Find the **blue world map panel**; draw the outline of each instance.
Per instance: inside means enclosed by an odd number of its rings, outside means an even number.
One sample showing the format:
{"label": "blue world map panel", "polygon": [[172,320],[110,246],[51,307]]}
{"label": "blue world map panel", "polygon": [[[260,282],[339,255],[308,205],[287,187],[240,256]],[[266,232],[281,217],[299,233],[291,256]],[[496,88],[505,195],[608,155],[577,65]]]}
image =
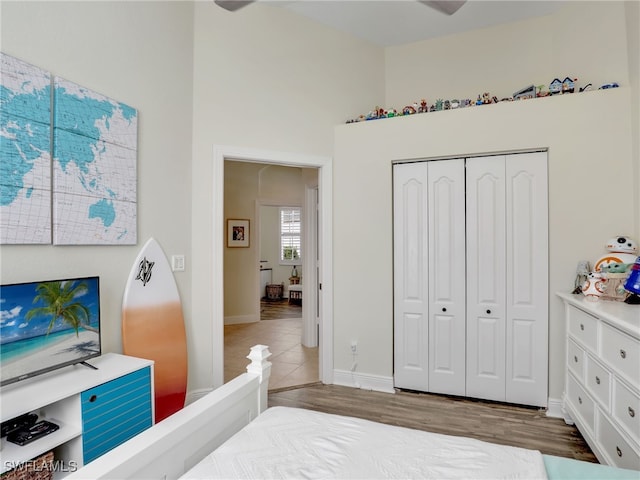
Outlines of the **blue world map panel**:
{"label": "blue world map panel", "polygon": [[63,245],[96,244],[111,244],[134,245],[137,241],[136,159],[137,155],[137,110],[77,84],[60,78],[54,79],[53,182],[53,218],[54,244]]}
{"label": "blue world map panel", "polygon": [[51,74],[46,71],[9,55],[0,52],[0,244],[51,244],[51,183],[50,122]]}

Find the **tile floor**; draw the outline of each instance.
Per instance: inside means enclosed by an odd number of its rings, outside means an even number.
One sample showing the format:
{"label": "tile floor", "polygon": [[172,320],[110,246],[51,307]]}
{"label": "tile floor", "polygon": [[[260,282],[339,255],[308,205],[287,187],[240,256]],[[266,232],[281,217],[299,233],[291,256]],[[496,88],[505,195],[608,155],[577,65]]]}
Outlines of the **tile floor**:
{"label": "tile floor", "polygon": [[249,362],[246,358],[252,346],[258,344],[268,345],[272,355],[269,359],[272,363],[272,367],[269,390],[280,389],[319,381],[318,356],[318,348],[308,348],[301,345],[300,341],[302,330],[302,319],[298,318],[289,319],[265,320],[256,323],[229,325],[225,326],[224,378],[225,383],[245,371]]}

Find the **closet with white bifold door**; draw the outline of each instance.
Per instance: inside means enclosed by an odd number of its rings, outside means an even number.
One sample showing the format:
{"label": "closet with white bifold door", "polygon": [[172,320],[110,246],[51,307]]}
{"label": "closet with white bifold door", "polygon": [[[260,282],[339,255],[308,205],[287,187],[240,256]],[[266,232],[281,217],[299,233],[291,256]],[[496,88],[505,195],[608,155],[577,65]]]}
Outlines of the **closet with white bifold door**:
{"label": "closet with white bifold door", "polygon": [[397,163],[393,165],[394,253],[394,384],[399,388],[472,397],[528,405],[547,406],[548,354],[548,228],[547,152],[528,152],[511,154]]}

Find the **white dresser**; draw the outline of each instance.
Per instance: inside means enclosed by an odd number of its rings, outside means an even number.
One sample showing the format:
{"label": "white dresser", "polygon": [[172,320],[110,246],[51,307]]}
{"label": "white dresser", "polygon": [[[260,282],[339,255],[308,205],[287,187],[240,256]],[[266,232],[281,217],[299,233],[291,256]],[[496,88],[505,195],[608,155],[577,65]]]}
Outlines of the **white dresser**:
{"label": "white dresser", "polygon": [[563,404],[568,421],[573,420],[601,463],[632,469],[640,470],[640,306],[608,301],[590,302],[582,295],[558,293],[565,305],[567,341],[566,374]]}

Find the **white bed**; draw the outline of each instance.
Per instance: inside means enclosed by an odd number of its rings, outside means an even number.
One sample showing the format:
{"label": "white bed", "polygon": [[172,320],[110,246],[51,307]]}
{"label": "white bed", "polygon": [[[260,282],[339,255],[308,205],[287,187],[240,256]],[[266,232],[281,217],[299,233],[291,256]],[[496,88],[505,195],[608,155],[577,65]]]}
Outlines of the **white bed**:
{"label": "white bed", "polygon": [[537,451],[497,445],[468,438],[443,435],[382,424],[359,419],[285,407],[274,407],[267,410],[267,386],[270,370],[268,347],[257,346],[252,348],[247,372],[212,392],[70,475],[67,479],[189,479],[244,478],[248,479],[305,478],[373,479],[377,478],[494,479],[596,478],[637,479],[637,472],[542,455]]}
{"label": "white bed", "polygon": [[333,415],[301,409],[284,407],[271,407],[184,475],[185,479],[335,479],[410,479],[414,478],[453,479],[537,479],[546,478],[544,463],[540,452],[512,447],[506,447],[468,438],[443,435],[378,423],[357,418]]}

